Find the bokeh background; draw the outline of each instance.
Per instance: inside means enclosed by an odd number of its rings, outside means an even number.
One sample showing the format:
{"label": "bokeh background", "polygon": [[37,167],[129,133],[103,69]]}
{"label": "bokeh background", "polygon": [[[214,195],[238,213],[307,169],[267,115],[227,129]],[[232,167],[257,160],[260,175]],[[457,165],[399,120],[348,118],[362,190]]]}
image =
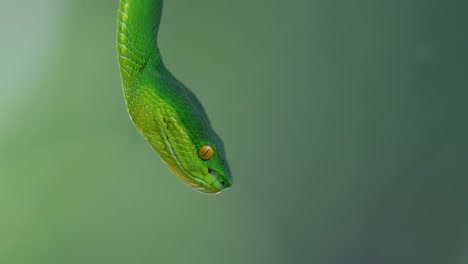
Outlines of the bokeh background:
{"label": "bokeh background", "polygon": [[217,131],[224,139],[235,182],[232,188],[216,196],[205,196],[192,191],[173,176],[134,128],[126,112],[117,65],[115,42],[118,1],[68,0],[2,0],[0,11],[0,150],[0,264],[165,263],[380,263],[468,264],[468,1],[409,0],[384,1],[266,0],[232,1],[198,0],[166,1],[160,35],[160,45],[167,67],[201,98]]}

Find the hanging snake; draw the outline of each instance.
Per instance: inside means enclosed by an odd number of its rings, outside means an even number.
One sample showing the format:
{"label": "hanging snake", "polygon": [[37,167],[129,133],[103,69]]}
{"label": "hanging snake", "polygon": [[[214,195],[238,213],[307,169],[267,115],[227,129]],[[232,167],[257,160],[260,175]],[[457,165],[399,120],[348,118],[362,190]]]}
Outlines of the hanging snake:
{"label": "hanging snake", "polygon": [[131,119],[139,132],[157,153],[173,174],[195,190],[208,194],[218,193],[232,185],[232,179],[222,140],[214,131],[207,115],[202,105],[192,91],[174,77],[164,64],[157,43],[157,36],[161,18],[163,0],[121,0],[118,13],[117,40],[118,61],[126,106]]}

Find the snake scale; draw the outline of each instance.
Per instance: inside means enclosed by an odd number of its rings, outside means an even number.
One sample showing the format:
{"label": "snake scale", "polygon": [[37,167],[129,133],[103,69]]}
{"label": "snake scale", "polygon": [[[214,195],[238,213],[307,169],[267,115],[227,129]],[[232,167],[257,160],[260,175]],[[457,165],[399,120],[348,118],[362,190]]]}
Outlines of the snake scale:
{"label": "snake scale", "polygon": [[164,64],[157,43],[157,38],[162,12],[163,0],[121,0],[119,5],[117,31],[117,44],[118,60],[121,78],[127,109],[131,119],[139,132],[157,153],[173,174],[195,190],[208,194],[218,193],[232,185],[232,179],[222,140],[214,131],[207,115],[202,105],[192,91],[174,77]]}

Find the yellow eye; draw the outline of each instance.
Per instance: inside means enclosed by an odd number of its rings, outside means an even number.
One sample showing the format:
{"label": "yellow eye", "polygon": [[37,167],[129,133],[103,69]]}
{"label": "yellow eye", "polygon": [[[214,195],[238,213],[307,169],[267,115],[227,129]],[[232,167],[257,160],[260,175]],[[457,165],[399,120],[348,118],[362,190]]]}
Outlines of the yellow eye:
{"label": "yellow eye", "polygon": [[214,154],[214,150],[211,146],[207,145],[205,145],[201,147],[198,152],[199,157],[204,160],[208,160],[212,158]]}

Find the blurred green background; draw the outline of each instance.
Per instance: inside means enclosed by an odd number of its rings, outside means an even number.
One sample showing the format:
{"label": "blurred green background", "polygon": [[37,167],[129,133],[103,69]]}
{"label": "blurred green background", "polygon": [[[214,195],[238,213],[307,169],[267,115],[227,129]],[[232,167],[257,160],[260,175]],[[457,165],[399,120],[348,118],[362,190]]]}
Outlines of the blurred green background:
{"label": "blurred green background", "polygon": [[117,64],[115,42],[118,1],[66,0],[2,0],[0,12],[1,41],[0,46],[0,260],[0,264],[63,263],[113,263],[417,263],[468,264],[468,3],[464,1],[388,1],[260,0],[240,1],[190,0],[166,1],[160,33],[160,45],[166,64],[203,102],[215,128],[224,140],[235,182],[232,188],[216,196],[205,196],[192,191],[172,175],[134,128],[126,112]]}

